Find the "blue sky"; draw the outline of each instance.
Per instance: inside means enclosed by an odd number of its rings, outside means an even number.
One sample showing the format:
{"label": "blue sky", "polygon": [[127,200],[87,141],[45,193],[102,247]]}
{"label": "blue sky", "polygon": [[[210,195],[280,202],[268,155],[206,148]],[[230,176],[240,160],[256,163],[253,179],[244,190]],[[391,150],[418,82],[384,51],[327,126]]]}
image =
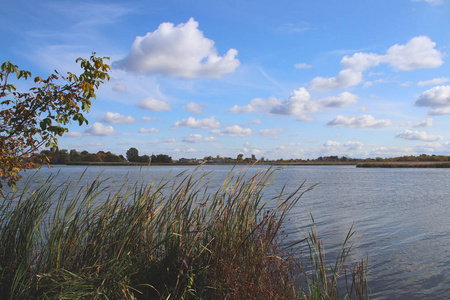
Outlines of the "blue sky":
{"label": "blue sky", "polygon": [[[60,148],[94,151],[104,150],[123,155],[131,147],[136,147],[143,154],[168,154],[175,158],[188,157],[254,155],[271,159],[310,158],[327,155],[335,155],[362,158],[422,154],[450,154],[450,69],[449,65],[450,41],[450,4],[449,0],[341,1],[94,1],[39,1],[3,0],[0,11],[1,61],[9,60],[36,76],[44,76],[56,69],[60,72],[78,72],[76,57],[88,58],[92,52],[111,58],[111,80],[100,89],[88,115],[89,125],[80,127],[75,124],[70,126],[70,132],[59,140]],[[25,88],[31,83],[21,82],[18,87]]]}

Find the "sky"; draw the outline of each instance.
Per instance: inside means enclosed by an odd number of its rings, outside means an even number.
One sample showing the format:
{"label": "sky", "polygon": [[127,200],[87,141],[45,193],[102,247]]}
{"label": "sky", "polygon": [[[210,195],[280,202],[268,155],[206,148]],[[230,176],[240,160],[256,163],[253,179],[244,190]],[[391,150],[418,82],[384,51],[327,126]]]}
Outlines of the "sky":
{"label": "sky", "polygon": [[[0,11],[0,60],[12,62],[35,76],[47,76],[55,70],[79,74],[81,69],[75,62],[77,57],[89,58],[92,52],[102,57],[110,57],[111,80],[100,87],[87,115],[88,125],[70,124],[68,133],[59,139],[59,149],[75,149],[96,152],[101,150],[123,155],[131,147],[137,148],[140,155],[167,154],[174,158],[235,157],[239,154],[269,159],[304,159],[332,155],[360,158],[428,154],[450,154],[450,0],[313,1],[309,0],[249,1],[186,1],[178,0],[156,1],[47,1],[2,0]],[[28,89],[33,83],[29,80],[17,82],[18,89]]]}

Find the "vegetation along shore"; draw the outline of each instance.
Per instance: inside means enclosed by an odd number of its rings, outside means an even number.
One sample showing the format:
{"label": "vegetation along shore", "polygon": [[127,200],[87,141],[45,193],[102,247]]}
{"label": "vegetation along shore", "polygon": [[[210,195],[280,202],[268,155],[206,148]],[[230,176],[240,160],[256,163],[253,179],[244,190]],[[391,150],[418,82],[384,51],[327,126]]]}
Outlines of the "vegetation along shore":
{"label": "vegetation along shore", "polygon": [[[269,170],[248,177],[245,172],[230,173],[217,191],[206,193],[205,174],[198,171],[180,174],[172,181],[154,182],[146,186],[137,183],[113,193],[99,178],[86,186],[79,186],[77,181],[67,182],[63,185],[54,186],[50,177],[37,188],[30,190],[28,181],[23,191],[2,199],[0,207],[0,299],[340,299],[364,299],[368,297],[365,260],[354,266],[349,266],[346,260],[355,241],[354,230],[350,228],[335,261],[325,261],[325,251],[313,225],[305,239],[288,244],[284,241],[282,230],[290,210],[309,189],[302,185],[290,195],[283,192],[271,199],[264,198],[264,190],[273,180],[273,171]],[[308,250],[302,254],[291,250],[301,242]]]}

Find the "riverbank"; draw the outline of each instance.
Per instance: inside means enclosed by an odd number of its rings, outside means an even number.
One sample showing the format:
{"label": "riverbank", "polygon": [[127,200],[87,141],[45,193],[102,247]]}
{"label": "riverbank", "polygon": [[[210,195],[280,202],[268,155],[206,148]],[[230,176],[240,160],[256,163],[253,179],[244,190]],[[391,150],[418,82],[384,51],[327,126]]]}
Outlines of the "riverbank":
{"label": "riverbank", "polygon": [[[301,162],[279,161],[261,162],[256,162],[250,163],[246,162],[214,163],[203,163],[206,165],[247,165],[251,164],[272,166],[273,165],[279,166],[300,165],[306,166],[329,165],[357,165],[357,162]],[[195,166],[202,165],[199,163],[179,162],[169,163],[145,163],[123,162],[71,162],[64,165],[82,165],[90,166],[88,165],[103,166],[141,166],[171,166],[169,165],[178,166]]]}
{"label": "riverbank", "polygon": [[356,167],[361,168],[450,168],[450,162],[363,162],[365,163],[360,163],[356,165]]}

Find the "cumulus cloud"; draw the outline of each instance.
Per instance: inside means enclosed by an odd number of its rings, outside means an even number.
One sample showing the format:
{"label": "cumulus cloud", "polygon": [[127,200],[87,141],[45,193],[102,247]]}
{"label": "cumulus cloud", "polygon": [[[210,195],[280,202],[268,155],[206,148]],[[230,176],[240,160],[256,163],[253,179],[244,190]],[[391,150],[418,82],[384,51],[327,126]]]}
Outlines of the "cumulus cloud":
{"label": "cumulus cloud", "polygon": [[273,107],[269,112],[273,114],[284,115],[302,115],[307,113],[316,112],[318,109],[316,103],[309,101],[311,96],[307,90],[303,86],[300,89],[294,90],[288,98],[284,101],[278,105]]}
{"label": "cumulus cloud", "polygon": [[359,97],[356,95],[348,92],[344,92],[336,96],[332,96],[323,98],[319,100],[318,99],[318,104],[323,107],[328,108],[343,108],[353,104],[356,104]]}
{"label": "cumulus cloud", "polygon": [[250,103],[244,106],[239,106],[235,105],[231,108],[227,112],[234,113],[253,113],[264,112],[269,110],[276,105],[277,105],[281,104],[280,100],[274,97],[269,97],[268,99],[256,98],[251,100]]}
{"label": "cumulus cloud", "polygon": [[307,122],[312,121],[312,117],[308,116],[308,114],[317,112],[323,109],[338,108],[342,108],[357,103],[358,96],[348,92],[344,92],[336,96],[325,97],[315,101],[310,101],[310,94],[305,88],[301,88],[294,91],[287,100],[276,106],[271,109],[270,113],[280,115],[296,115],[298,121],[305,121]]}
{"label": "cumulus cloud", "polygon": [[[425,68],[435,68],[440,66],[444,63],[442,59],[443,55],[440,51],[435,49],[436,44],[428,36],[419,36],[413,38],[404,45],[394,45],[389,48],[384,55],[372,53],[366,53],[362,52],[356,53],[351,56],[344,56],[340,63],[345,67],[336,77],[316,77],[310,83],[311,90],[326,91],[351,87],[357,85],[363,81],[362,73],[368,69],[376,66],[382,63],[387,63],[396,71],[408,71]],[[368,83],[366,87],[374,84]]]}
{"label": "cumulus cloud", "polygon": [[327,126],[340,127],[366,128],[379,128],[388,127],[392,125],[392,121],[384,119],[380,120],[376,120],[372,115],[368,115],[354,116],[346,117],[339,114],[337,117],[327,123]]}
{"label": "cumulus cloud", "polygon": [[104,117],[101,118],[100,121],[110,124],[131,124],[137,122],[137,120],[131,116],[130,115],[126,116],[119,114],[120,113],[107,112]]}
{"label": "cumulus cloud", "polygon": [[230,49],[224,56],[219,56],[214,45],[214,41],[209,39],[204,36],[203,32],[198,29],[198,23],[192,17],[188,22],[180,24],[176,26],[172,23],[165,22],[159,25],[158,29],[143,36],[138,36],[133,43],[129,54],[122,60],[114,63],[113,67],[142,74],[158,73],[171,76],[177,76],[185,78],[214,77],[217,78],[223,74],[232,72],[240,65],[240,61],[236,58],[238,51],[234,49]]}
{"label": "cumulus cloud", "polygon": [[97,136],[106,136],[113,135],[117,134],[113,127],[111,126],[106,126],[100,123],[95,122],[92,126],[89,126],[84,132],[87,134]]}
{"label": "cumulus cloud", "polygon": [[352,104],[356,104],[359,97],[356,95],[348,92],[344,92],[336,96],[332,96],[323,98],[313,101],[310,100],[311,97],[309,92],[303,87],[293,91],[288,98],[282,101],[274,97],[271,97],[267,99],[255,98],[248,104],[240,107],[236,105],[229,110],[230,113],[250,113],[265,112],[271,115],[296,116],[298,121],[310,122],[314,119],[307,114],[318,112],[323,109],[342,108]]}
{"label": "cumulus cloud", "polygon": [[283,129],[279,128],[280,129],[266,129],[260,130],[260,134],[263,136],[272,136],[280,134],[283,132]]}
{"label": "cumulus cloud", "polygon": [[433,120],[430,118],[427,119],[418,123],[412,126],[415,128],[420,128],[433,126]]}
{"label": "cumulus cloud", "polygon": [[305,69],[312,68],[312,65],[311,65],[304,63],[298,63],[294,65],[296,67],[294,68],[301,69]]}
{"label": "cumulus cloud", "polygon": [[167,102],[150,97],[146,98],[145,98],[136,104],[138,106],[137,107],[148,110],[155,111],[171,111],[172,109],[169,103],[167,103]]}
{"label": "cumulus cloud", "polygon": [[433,85],[437,85],[446,83],[450,81],[450,78],[442,77],[440,78],[436,78],[431,80],[425,81],[421,81],[417,83],[418,86]]}
{"label": "cumulus cloud", "polygon": [[388,49],[386,54],[383,59],[383,61],[389,63],[396,71],[407,71],[424,68],[435,68],[443,65],[442,54],[437,50],[433,48],[437,45],[428,36],[420,36],[412,38],[406,45],[400,45],[396,44]]}
{"label": "cumulus cloud", "polygon": [[199,134],[191,134],[187,136],[184,136],[182,141],[184,142],[191,143],[198,143],[202,141],[202,136]]}
{"label": "cumulus cloud", "polygon": [[357,85],[362,82],[363,78],[362,77],[362,72],[360,71],[349,69],[345,69],[339,72],[338,76],[334,77],[329,77],[329,78],[317,76],[310,82],[311,90],[326,91],[337,89],[346,88]]}
{"label": "cumulus cloud", "polygon": [[158,133],[161,131],[155,128],[149,128],[151,129],[144,128],[140,128],[139,131],[139,133]]}
{"label": "cumulus cloud", "polygon": [[213,130],[211,130],[211,133],[222,136],[224,135],[228,135],[234,137],[241,137],[245,136],[250,135],[253,133],[251,129],[249,128],[243,128],[238,125],[232,125],[234,126],[229,126],[222,130],[217,129]]}
{"label": "cumulus cloud", "polygon": [[361,53],[356,53],[351,56],[346,56],[341,60],[341,64],[345,67],[356,71],[364,71],[370,68],[379,65],[382,60],[382,56],[372,53],[365,53],[359,52]]}
{"label": "cumulus cloud", "polygon": [[173,126],[174,128],[183,127],[187,127],[197,129],[207,129],[216,128],[220,127],[220,123],[215,119],[215,116],[211,116],[213,117],[202,119],[198,119],[197,121],[194,117],[190,117],[186,119],[184,119],[180,121],[176,121],[174,125]]}
{"label": "cumulus cloud", "polygon": [[396,134],[395,138],[400,138],[410,140],[417,140],[430,142],[442,140],[444,138],[441,136],[436,136],[430,135],[423,131],[414,131],[406,130],[406,131]]}
{"label": "cumulus cloud", "polygon": [[423,93],[419,96],[414,104],[416,106],[424,107],[428,107],[432,108],[428,111],[428,114],[433,115],[439,115],[450,114],[450,84],[445,86],[438,86],[428,90]]}
{"label": "cumulus cloud", "polygon": [[202,114],[203,112],[203,106],[200,104],[192,102],[191,102],[184,106],[183,105],[183,110],[196,114]]}
{"label": "cumulus cloud", "polygon": [[214,142],[218,140],[214,137],[202,137],[202,135],[198,134],[189,134],[191,135],[184,136],[182,141],[187,143],[191,143],[208,142]]}

